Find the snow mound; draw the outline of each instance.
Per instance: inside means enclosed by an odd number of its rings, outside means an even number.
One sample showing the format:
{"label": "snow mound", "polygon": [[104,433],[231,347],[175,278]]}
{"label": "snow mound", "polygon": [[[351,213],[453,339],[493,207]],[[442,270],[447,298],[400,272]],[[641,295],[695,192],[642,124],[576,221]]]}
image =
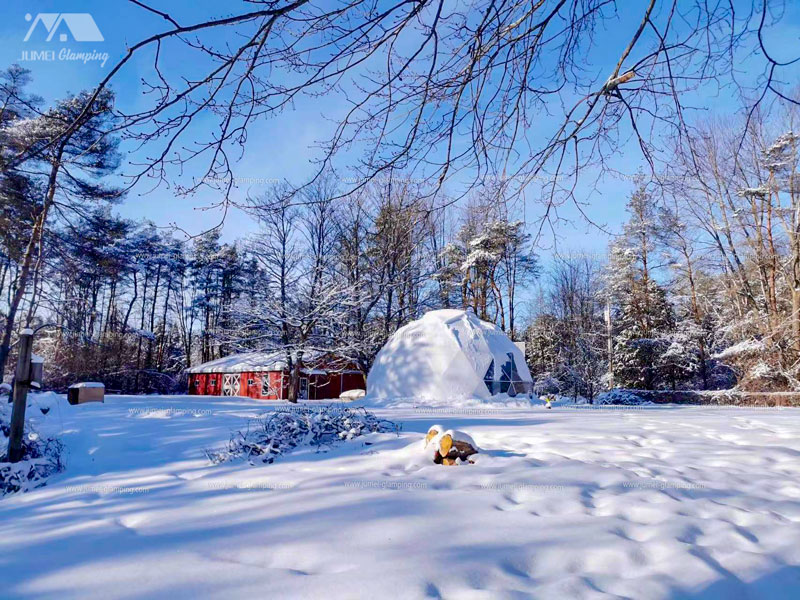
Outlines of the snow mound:
{"label": "snow mound", "polygon": [[381,400],[413,398],[422,403],[463,399],[490,400],[502,394],[516,395],[530,393],[532,380],[522,352],[499,327],[478,319],[474,314],[461,310],[438,310],[431,312],[399,329],[380,351],[368,376],[367,385],[368,398]]}
{"label": "snow mound", "polygon": [[431,447],[439,450],[441,438],[449,435],[452,441],[459,441],[467,443],[477,449],[480,449],[472,437],[465,432],[459,430],[449,429],[445,429],[441,424],[435,424],[430,427],[424,441],[424,448]]}
{"label": "snow mound", "polygon": [[540,404],[538,400],[534,401],[527,395],[511,397],[506,394],[500,394],[493,396],[488,400],[478,397],[454,397],[444,396],[435,398],[428,396],[411,396],[396,398],[375,398],[368,393],[363,402],[359,401],[359,404],[376,408],[397,409],[411,409],[424,412],[429,411],[436,413],[440,411],[449,414],[456,412],[462,412],[466,414],[474,414],[488,411],[514,409],[529,409],[533,406]]}
{"label": "snow mound", "polygon": [[357,400],[362,398],[366,395],[366,391],[362,389],[353,389],[342,392],[339,396],[340,400],[350,401]]}
{"label": "snow mound", "polygon": [[[433,450],[433,463],[438,464],[456,464],[460,462],[475,462],[468,457],[474,456],[480,449],[472,437],[463,431],[451,429],[445,429],[441,424],[435,424],[429,428],[428,432],[423,442],[423,448],[428,455]],[[456,462],[447,462],[448,459],[452,461]]]}
{"label": "snow mound", "polygon": [[[26,492],[45,485],[47,478],[63,470],[63,446],[58,439],[40,436],[32,427],[30,421],[26,419],[25,432],[22,442],[23,459],[15,463],[5,462],[7,458],[5,447],[0,452],[0,497],[17,492]],[[0,406],[0,444],[7,446],[10,432],[11,406],[3,402]]]}

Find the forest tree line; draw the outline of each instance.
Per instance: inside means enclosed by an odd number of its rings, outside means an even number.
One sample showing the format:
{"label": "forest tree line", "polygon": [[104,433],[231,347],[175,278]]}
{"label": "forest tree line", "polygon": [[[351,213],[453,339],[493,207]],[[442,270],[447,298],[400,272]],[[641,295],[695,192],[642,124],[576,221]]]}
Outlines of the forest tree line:
{"label": "forest tree line", "polygon": [[[54,227],[43,240],[44,253],[23,304],[23,316],[17,327],[46,325],[37,336],[36,351],[47,358],[48,384],[60,388],[76,380],[102,380],[109,388],[134,392],[184,390],[183,369],[239,351],[284,351],[290,370],[309,354],[327,351],[358,363],[366,372],[378,350],[395,330],[433,308],[466,307],[509,328],[519,327],[518,293],[536,273],[529,238],[518,221],[465,222],[452,238],[419,196],[395,180],[353,198],[334,200],[330,189],[310,188],[306,201],[297,202],[276,189],[250,203],[257,231],[243,239],[226,244],[217,229],[184,241],[148,222],[136,222],[114,216],[108,207],[83,217],[79,228]],[[3,286],[5,302],[21,269],[10,257],[13,247],[6,247]]]}
{"label": "forest tree line", "polygon": [[354,194],[342,196],[334,176],[321,177],[298,193],[287,185],[274,185],[242,206],[254,223],[254,233],[234,242],[223,242],[219,228],[189,238],[149,222],[120,218],[114,207],[125,198],[125,190],[112,184],[120,159],[111,92],[103,93],[83,115],[86,92],[68,97],[49,106],[27,92],[29,73],[15,65],[3,73],[0,115],[2,223],[0,227],[0,322],[3,327],[0,367],[6,379],[13,377],[13,343],[22,328],[36,329],[35,351],[46,358],[47,385],[59,389],[79,380],[102,380],[109,389],[132,392],[177,391],[185,388],[184,368],[239,351],[277,351],[285,353],[290,370],[311,352],[333,352],[368,369],[377,351],[395,330],[434,307],[468,307],[512,333],[521,329],[521,291],[537,273],[530,237],[509,206],[476,197],[470,207],[449,219],[443,209],[434,209],[419,185],[398,175],[374,181]]}
{"label": "forest tree line", "polygon": [[776,104],[769,111],[757,110],[739,119],[710,118],[694,125],[691,137],[675,141],[670,149],[674,160],[664,169],[640,180],[627,205],[627,222],[603,258],[577,253],[557,259],[547,274],[530,326],[526,329],[527,355],[532,371],[540,374],[540,389],[589,396],[609,387],[649,389],[717,389],[734,387],[757,391],[800,390],[800,182],[798,172],[797,106]]}
{"label": "forest tree line", "polygon": [[0,196],[3,202],[0,229],[0,370],[10,379],[15,337],[23,327],[37,328],[36,351],[47,359],[47,384],[58,389],[78,380],[101,380],[111,389],[133,392],[182,390],[184,368],[238,351],[283,351],[290,368],[311,352],[328,351],[357,362],[366,370],[386,339],[401,326],[434,308],[466,308],[527,344],[527,359],[540,389],[590,397],[608,386],[711,389],[739,384],[778,389],[798,388],[800,356],[800,203],[796,190],[797,136],[792,132],[796,113],[781,106],[743,121],[710,120],[695,126],[693,138],[674,144],[674,161],[665,170],[644,176],[628,202],[629,222],[602,259],[575,252],[541,267],[517,203],[503,201],[493,189],[475,192],[462,209],[435,207],[421,185],[395,172],[343,196],[334,175],[320,177],[299,190],[277,184],[241,206],[255,222],[254,233],[236,242],[223,242],[217,228],[190,239],[149,222],[120,218],[113,208],[125,198],[125,190],[112,182],[120,161],[111,91],[99,94],[85,111],[88,93],[72,95],[48,106],[27,91],[30,74],[15,65],[3,73],[0,103]]}

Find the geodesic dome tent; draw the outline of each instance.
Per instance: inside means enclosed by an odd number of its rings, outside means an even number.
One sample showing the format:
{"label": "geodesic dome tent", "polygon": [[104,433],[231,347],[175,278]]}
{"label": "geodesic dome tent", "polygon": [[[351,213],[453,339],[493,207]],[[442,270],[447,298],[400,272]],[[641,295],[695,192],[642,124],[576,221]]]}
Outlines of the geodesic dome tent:
{"label": "geodesic dome tent", "polygon": [[522,352],[499,327],[481,320],[472,313],[461,310],[435,310],[399,329],[378,353],[367,380],[367,393],[370,398],[428,398],[440,400],[465,397],[487,399],[496,394],[506,393],[512,395],[531,392],[532,380]]}

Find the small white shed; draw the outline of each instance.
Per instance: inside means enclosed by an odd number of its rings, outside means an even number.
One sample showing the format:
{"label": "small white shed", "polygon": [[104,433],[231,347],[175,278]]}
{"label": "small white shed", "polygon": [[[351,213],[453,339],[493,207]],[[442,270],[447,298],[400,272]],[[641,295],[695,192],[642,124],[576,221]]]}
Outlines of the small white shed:
{"label": "small white shed", "polygon": [[104,402],[104,384],[97,382],[82,382],[71,385],[68,389],[67,397],[69,404],[74,405],[92,402]]}

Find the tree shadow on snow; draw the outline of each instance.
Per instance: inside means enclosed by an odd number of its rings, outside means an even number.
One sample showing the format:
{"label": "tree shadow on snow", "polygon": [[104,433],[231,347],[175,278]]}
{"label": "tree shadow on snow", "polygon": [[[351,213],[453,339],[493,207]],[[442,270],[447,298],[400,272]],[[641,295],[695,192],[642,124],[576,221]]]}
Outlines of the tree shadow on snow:
{"label": "tree shadow on snow", "polygon": [[712,560],[709,564],[722,577],[706,587],[694,590],[680,589],[675,589],[670,597],[673,600],[726,600],[737,599],[792,600],[800,598],[800,566],[786,565],[775,571],[763,575],[751,581],[745,581]]}

